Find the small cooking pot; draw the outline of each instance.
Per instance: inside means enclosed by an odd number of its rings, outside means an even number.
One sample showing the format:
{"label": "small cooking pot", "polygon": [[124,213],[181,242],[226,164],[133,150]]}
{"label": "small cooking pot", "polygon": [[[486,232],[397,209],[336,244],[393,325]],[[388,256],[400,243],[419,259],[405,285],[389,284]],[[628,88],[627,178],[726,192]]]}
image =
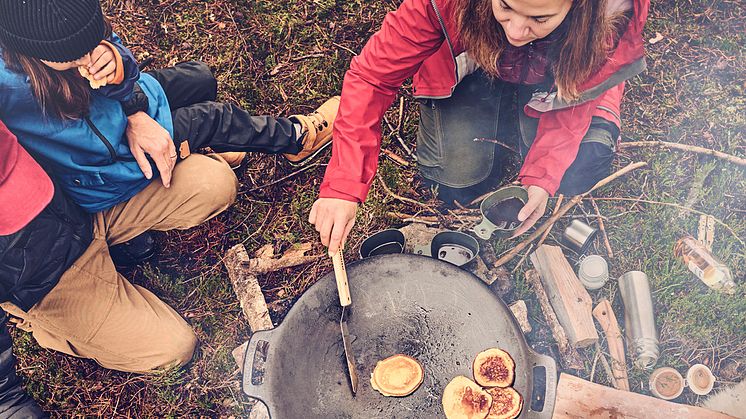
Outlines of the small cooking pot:
{"label": "small cooking pot", "polygon": [[365,258],[378,255],[387,254],[399,254],[404,252],[405,244],[405,236],[399,229],[386,229],[378,232],[365,239],[361,245],[360,250],[360,257]]}
{"label": "small cooking pot", "polygon": [[521,224],[517,217],[518,213],[528,201],[528,193],[523,187],[510,185],[499,189],[483,200],[480,206],[480,211],[482,215],[482,220],[473,230],[482,240],[489,240],[493,234],[500,238],[510,237]]}
{"label": "small cooking pot", "polygon": [[447,262],[460,267],[466,265],[474,260],[479,253],[479,245],[477,240],[468,234],[454,231],[447,231],[436,234],[431,241],[431,257]]}

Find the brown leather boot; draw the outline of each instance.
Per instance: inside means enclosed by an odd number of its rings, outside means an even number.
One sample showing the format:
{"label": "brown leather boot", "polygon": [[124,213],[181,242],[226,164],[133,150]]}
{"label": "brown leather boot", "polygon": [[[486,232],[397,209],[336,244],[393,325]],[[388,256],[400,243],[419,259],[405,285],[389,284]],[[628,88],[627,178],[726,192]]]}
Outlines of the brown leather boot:
{"label": "brown leather boot", "polygon": [[294,165],[301,165],[306,163],[315,157],[326,147],[331,143],[332,137],[333,123],[335,119],[339,108],[340,100],[340,96],[335,96],[329,99],[312,113],[307,115],[296,115],[292,116],[302,125],[303,145],[303,149],[297,154],[284,154],[285,158]]}

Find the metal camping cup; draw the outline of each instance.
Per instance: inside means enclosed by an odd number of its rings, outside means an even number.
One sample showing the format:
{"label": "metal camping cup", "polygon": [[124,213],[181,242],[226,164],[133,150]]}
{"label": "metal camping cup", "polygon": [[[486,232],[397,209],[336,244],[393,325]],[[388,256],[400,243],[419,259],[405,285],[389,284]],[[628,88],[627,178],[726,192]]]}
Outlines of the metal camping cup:
{"label": "metal camping cup", "polygon": [[521,223],[517,218],[518,213],[528,201],[528,194],[526,190],[519,186],[506,186],[489,195],[480,205],[480,211],[482,215],[482,220],[473,230],[480,239],[489,240],[494,232],[499,238],[505,238],[511,236],[520,225]]}
{"label": "metal camping cup", "polygon": [[625,309],[625,326],[628,343],[628,350],[635,359],[635,364],[642,369],[653,368],[659,356],[658,339],[655,323],[652,300],[648,278],[644,272],[638,271],[632,271],[624,274],[618,280],[619,289]]}
{"label": "metal camping cup", "polygon": [[360,258],[366,258],[372,256],[384,254],[395,254],[404,252],[405,244],[405,236],[399,229],[387,229],[374,234],[365,239],[361,245],[360,250]]}
{"label": "metal camping cup", "polygon": [[578,270],[578,278],[587,290],[596,290],[602,288],[608,279],[608,265],[604,258],[598,255],[589,255],[581,260]]}
{"label": "metal camping cup", "polygon": [[431,257],[448,262],[459,267],[463,266],[474,260],[479,252],[479,245],[477,240],[468,234],[454,231],[447,231],[436,234],[432,239],[430,248],[431,252]]}
{"label": "metal camping cup", "polygon": [[593,242],[598,234],[598,230],[579,220],[573,220],[563,233],[564,242],[571,248],[580,254],[584,253]]}

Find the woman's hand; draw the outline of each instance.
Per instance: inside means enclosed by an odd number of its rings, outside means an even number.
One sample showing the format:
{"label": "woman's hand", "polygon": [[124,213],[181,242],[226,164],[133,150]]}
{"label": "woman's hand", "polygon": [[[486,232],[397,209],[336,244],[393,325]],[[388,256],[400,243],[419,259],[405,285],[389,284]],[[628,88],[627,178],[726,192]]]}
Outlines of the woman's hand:
{"label": "woman's hand", "polygon": [[171,137],[167,130],[165,129],[147,114],[143,112],[138,112],[128,117],[126,133],[130,149],[140,168],[147,179],[151,179],[153,175],[150,162],[145,155],[149,154],[156,164],[164,187],[169,188],[173,169],[177,160],[177,153]]}
{"label": "woman's hand", "polygon": [[107,45],[100,44],[91,52],[90,59],[90,64],[87,65],[88,71],[95,80],[107,80],[107,82],[113,81],[116,74],[116,61],[115,56],[111,49]]}
{"label": "woman's hand", "polygon": [[542,188],[534,185],[530,185],[527,190],[528,194],[528,201],[521,210],[518,215],[518,219],[522,222],[521,226],[517,229],[513,237],[516,237],[526,232],[543,216],[546,208],[549,196],[549,193]]}
{"label": "woman's hand", "polygon": [[328,246],[329,256],[336,254],[343,245],[347,238],[354,224],[358,203],[341,199],[331,198],[319,198],[313,205],[309,215],[309,222],[316,226],[316,231],[320,233],[320,237],[323,245]]}

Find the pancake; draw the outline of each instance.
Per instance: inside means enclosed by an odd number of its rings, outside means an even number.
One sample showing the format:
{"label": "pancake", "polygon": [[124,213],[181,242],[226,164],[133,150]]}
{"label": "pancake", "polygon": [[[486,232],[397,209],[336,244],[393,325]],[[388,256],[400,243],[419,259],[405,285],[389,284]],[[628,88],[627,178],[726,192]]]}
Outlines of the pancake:
{"label": "pancake", "polygon": [[463,376],[457,376],[447,385],[443,393],[442,402],[445,414],[448,419],[485,419],[490,410],[492,402],[492,396],[471,380]]}
{"label": "pancake", "polygon": [[484,387],[508,387],[513,383],[514,377],[515,363],[507,352],[497,348],[492,348],[479,353],[475,359],[473,364],[473,368],[475,381]]}
{"label": "pancake", "polygon": [[487,390],[492,397],[492,404],[487,419],[514,419],[520,414],[523,404],[523,399],[519,393],[512,387],[508,387],[502,388],[498,387],[494,387]]}
{"label": "pancake", "polygon": [[78,66],[78,70],[81,75],[89,81],[89,84],[92,89],[99,89],[99,88],[107,85],[107,81],[106,78],[99,80],[94,79],[93,77],[85,66]]}
{"label": "pancake", "polygon": [[422,383],[424,379],[424,374],[423,369],[416,359],[406,355],[401,354],[397,354],[378,362],[371,375],[371,383],[373,388],[385,396],[404,397],[414,392]]}

